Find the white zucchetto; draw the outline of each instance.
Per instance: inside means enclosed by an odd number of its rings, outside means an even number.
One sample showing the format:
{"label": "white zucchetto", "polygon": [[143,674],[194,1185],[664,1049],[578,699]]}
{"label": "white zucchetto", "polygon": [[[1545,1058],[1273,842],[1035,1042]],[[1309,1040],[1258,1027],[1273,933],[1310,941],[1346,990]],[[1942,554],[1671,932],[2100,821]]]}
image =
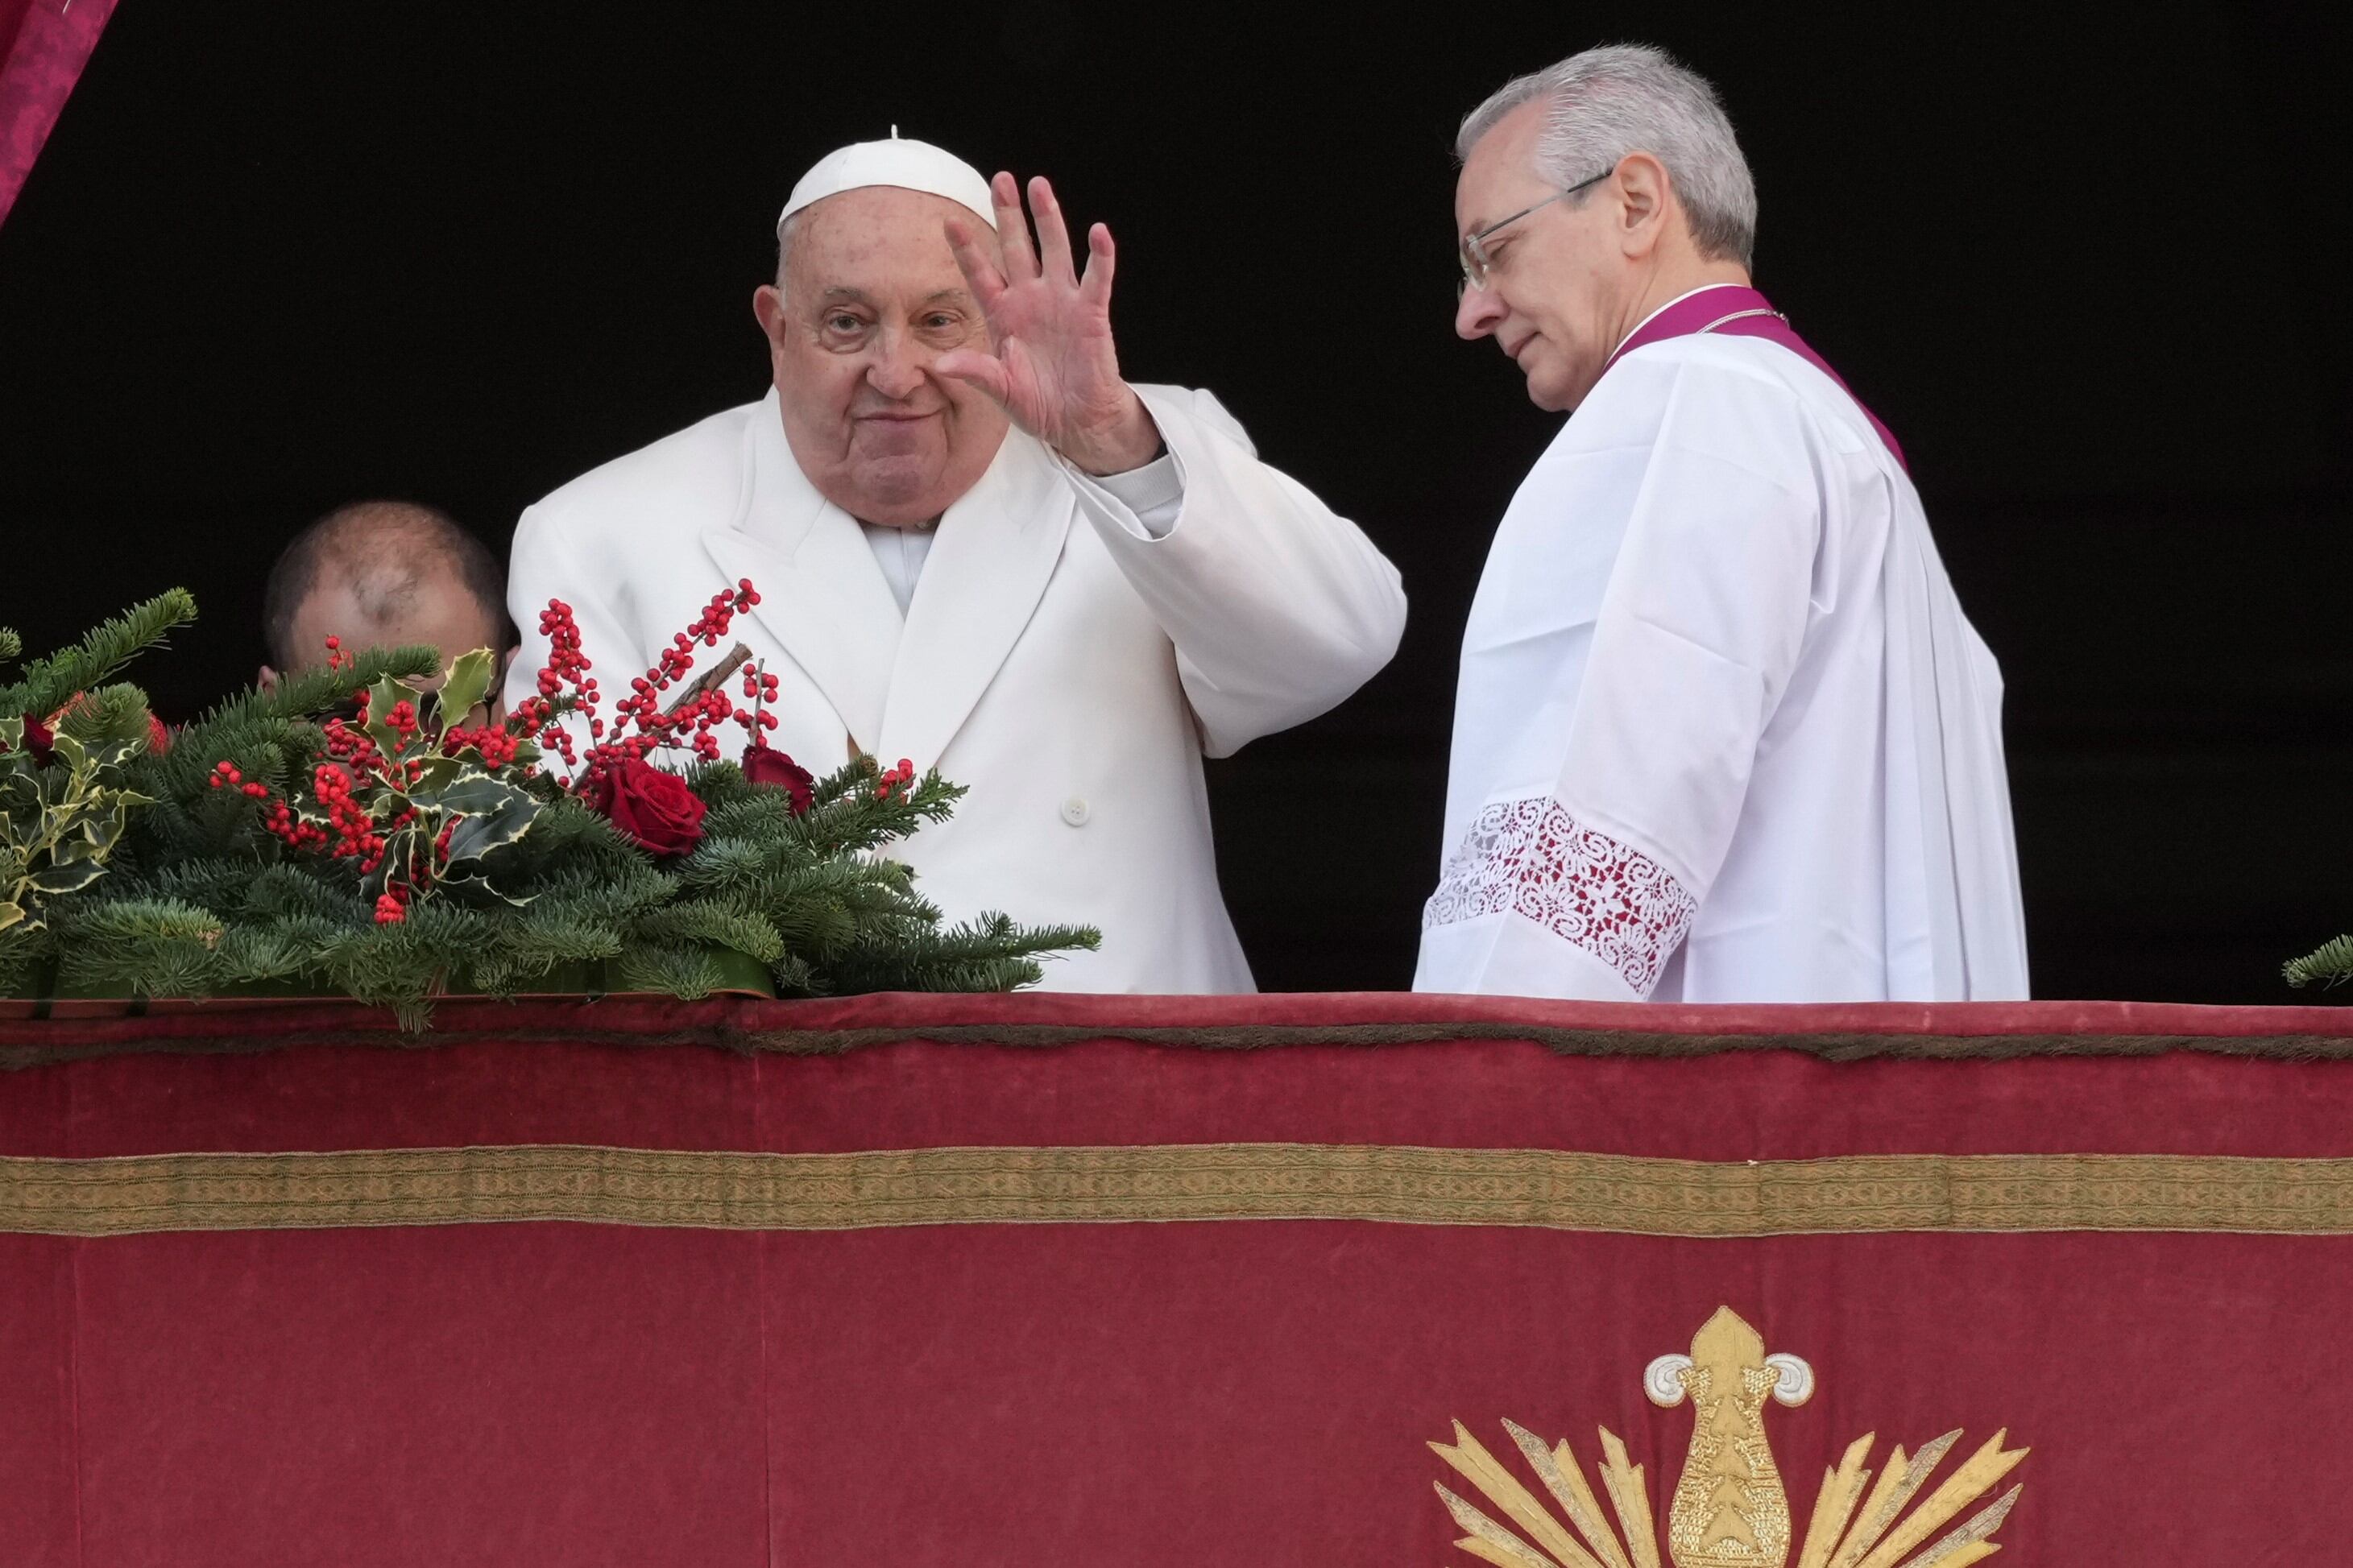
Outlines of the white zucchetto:
{"label": "white zucchetto", "polygon": [[854,143],[836,150],[816,163],[797,184],[776,223],[779,230],[796,213],[823,199],[850,190],[878,186],[896,187],[934,195],[963,205],[994,230],[994,209],[987,180],[969,163],[928,142],[898,137],[895,125],[889,140]]}

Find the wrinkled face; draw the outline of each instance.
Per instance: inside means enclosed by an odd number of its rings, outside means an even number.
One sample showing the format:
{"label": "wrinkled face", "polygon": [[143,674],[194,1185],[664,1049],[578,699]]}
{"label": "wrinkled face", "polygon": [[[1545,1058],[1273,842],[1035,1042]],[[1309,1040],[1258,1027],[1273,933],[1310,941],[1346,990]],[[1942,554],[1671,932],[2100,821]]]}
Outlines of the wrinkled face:
{"label": "wrinkled face", "polygon": [[[1580,194],[1541,207],[1483,239],[1491,262],[1486,287],[1464,290],[1454,320],[1458,334],[1470,341],[1492,336],[1525,375],[1531,401],[1549,411],[1573,410],[1591,388],[1618,342],[1620,320],[1633,279],[1632,263],[1617,241],[1615,181],[1605,181]],[[1513,110],[1474,145],[1458,180],[1455,214],[1459,235],[1474,235],[1558,193],[1535,169],[1534,152],[1546,107],[1539,100]]]}
{"label": "wrinkled face", "polygon": [[942,227],[951,215],[982,228],[961,205],[938,196],[888,186],[842,192],[797,214],[786,255],[784,290],[766,286],[755,292],[755,311],[767,336],[787,443],[803,471],[828,500],[866,522],[905,527],[933,521],[976,482],[993,459],[1008,428],[1006,416],[983,393],[933,373],[937,357],[954,349],[987,349],[986,323],[955,262]]}

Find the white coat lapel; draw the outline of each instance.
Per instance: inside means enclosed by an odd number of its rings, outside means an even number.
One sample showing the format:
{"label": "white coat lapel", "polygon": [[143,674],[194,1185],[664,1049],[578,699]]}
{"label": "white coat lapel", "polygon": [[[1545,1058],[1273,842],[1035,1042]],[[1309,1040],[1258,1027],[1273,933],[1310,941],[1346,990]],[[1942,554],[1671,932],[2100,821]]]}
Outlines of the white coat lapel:
{"label": "white coat lapel", "polygon": [[809,676],[841,716],[854,743],[871,751],[880,736],[902,629],[899,608],[857,521],[823,499],[802,473],[785,438],[773,389],[754,415],[745,434],[744,500],[733,525],[706,532],[702,545],[730,584],[749,577],[763,598],[752,613]]}
{"label": "white coat lapel", "polygon": [[1015,429],[979,483],[944,514],[907,615],[876,755],[890,763],[904,756],[921,771],[934,765],[1026,628],[1059,561],[1075,508],[1075,495],[1043,446]]}

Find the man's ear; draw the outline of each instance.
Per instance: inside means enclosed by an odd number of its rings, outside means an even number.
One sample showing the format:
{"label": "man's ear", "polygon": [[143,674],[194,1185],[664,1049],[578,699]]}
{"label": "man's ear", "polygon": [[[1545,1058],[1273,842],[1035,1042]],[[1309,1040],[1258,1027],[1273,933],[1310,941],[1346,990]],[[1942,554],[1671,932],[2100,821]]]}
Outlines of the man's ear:
{"label": "man's ear", "polygon": [[492,725],[502,723],[506,713],[504,695],[507,676],[521,650],[520,643],[508,646],[499,659],[497,668],[498,676],[485,696],[486,721]]}
{"label": "man's ear", "polygon": [[262,692],[270,692],[275,690],[279,683],[280,676],[269,664],[264,663],[259,668],[256,679],[256,685]]}
{"label": "man's ear", "polygon": [[1620,229],[1621,248],[1630,258],[1645,258],[1655,248],[1662,235],[1671,201],[1669,175],[1662,163],[1650,153],[1637,151],[1621,159],[1613,175],[1620,200]]}
{"label": "man's ear", "polygon": [[780,290],[773,284],[763,284],[755,289],[753,301],[754,316],[773,347],[780,347],[784,321],[784,302]]}

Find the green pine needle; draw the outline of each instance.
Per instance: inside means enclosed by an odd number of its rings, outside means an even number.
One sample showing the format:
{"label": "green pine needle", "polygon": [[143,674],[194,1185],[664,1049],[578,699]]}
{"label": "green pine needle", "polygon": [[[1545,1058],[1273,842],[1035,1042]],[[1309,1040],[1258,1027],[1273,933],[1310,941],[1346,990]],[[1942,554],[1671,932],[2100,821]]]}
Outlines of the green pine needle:
{"label": "green pine needle", "polygon": [[[19,681],[0,689],[0,717],[43,716],[55,711],[76,694],[92,689],[132,661],[139,653],[164,643],[171,630],[193,622],[197,613],[194,599],[185,589],[174,588],[100,624],[78,645],[26,666]],[[6,654],[14,658],[20,647]]]}
{"label": "green pine needle", "polygon": [[2331,986],[2353,978],[2353,934],[2337,936],[2310,953],[2284,964],[2284,975],[2288,984],[2298,988],[2316,984]]}

